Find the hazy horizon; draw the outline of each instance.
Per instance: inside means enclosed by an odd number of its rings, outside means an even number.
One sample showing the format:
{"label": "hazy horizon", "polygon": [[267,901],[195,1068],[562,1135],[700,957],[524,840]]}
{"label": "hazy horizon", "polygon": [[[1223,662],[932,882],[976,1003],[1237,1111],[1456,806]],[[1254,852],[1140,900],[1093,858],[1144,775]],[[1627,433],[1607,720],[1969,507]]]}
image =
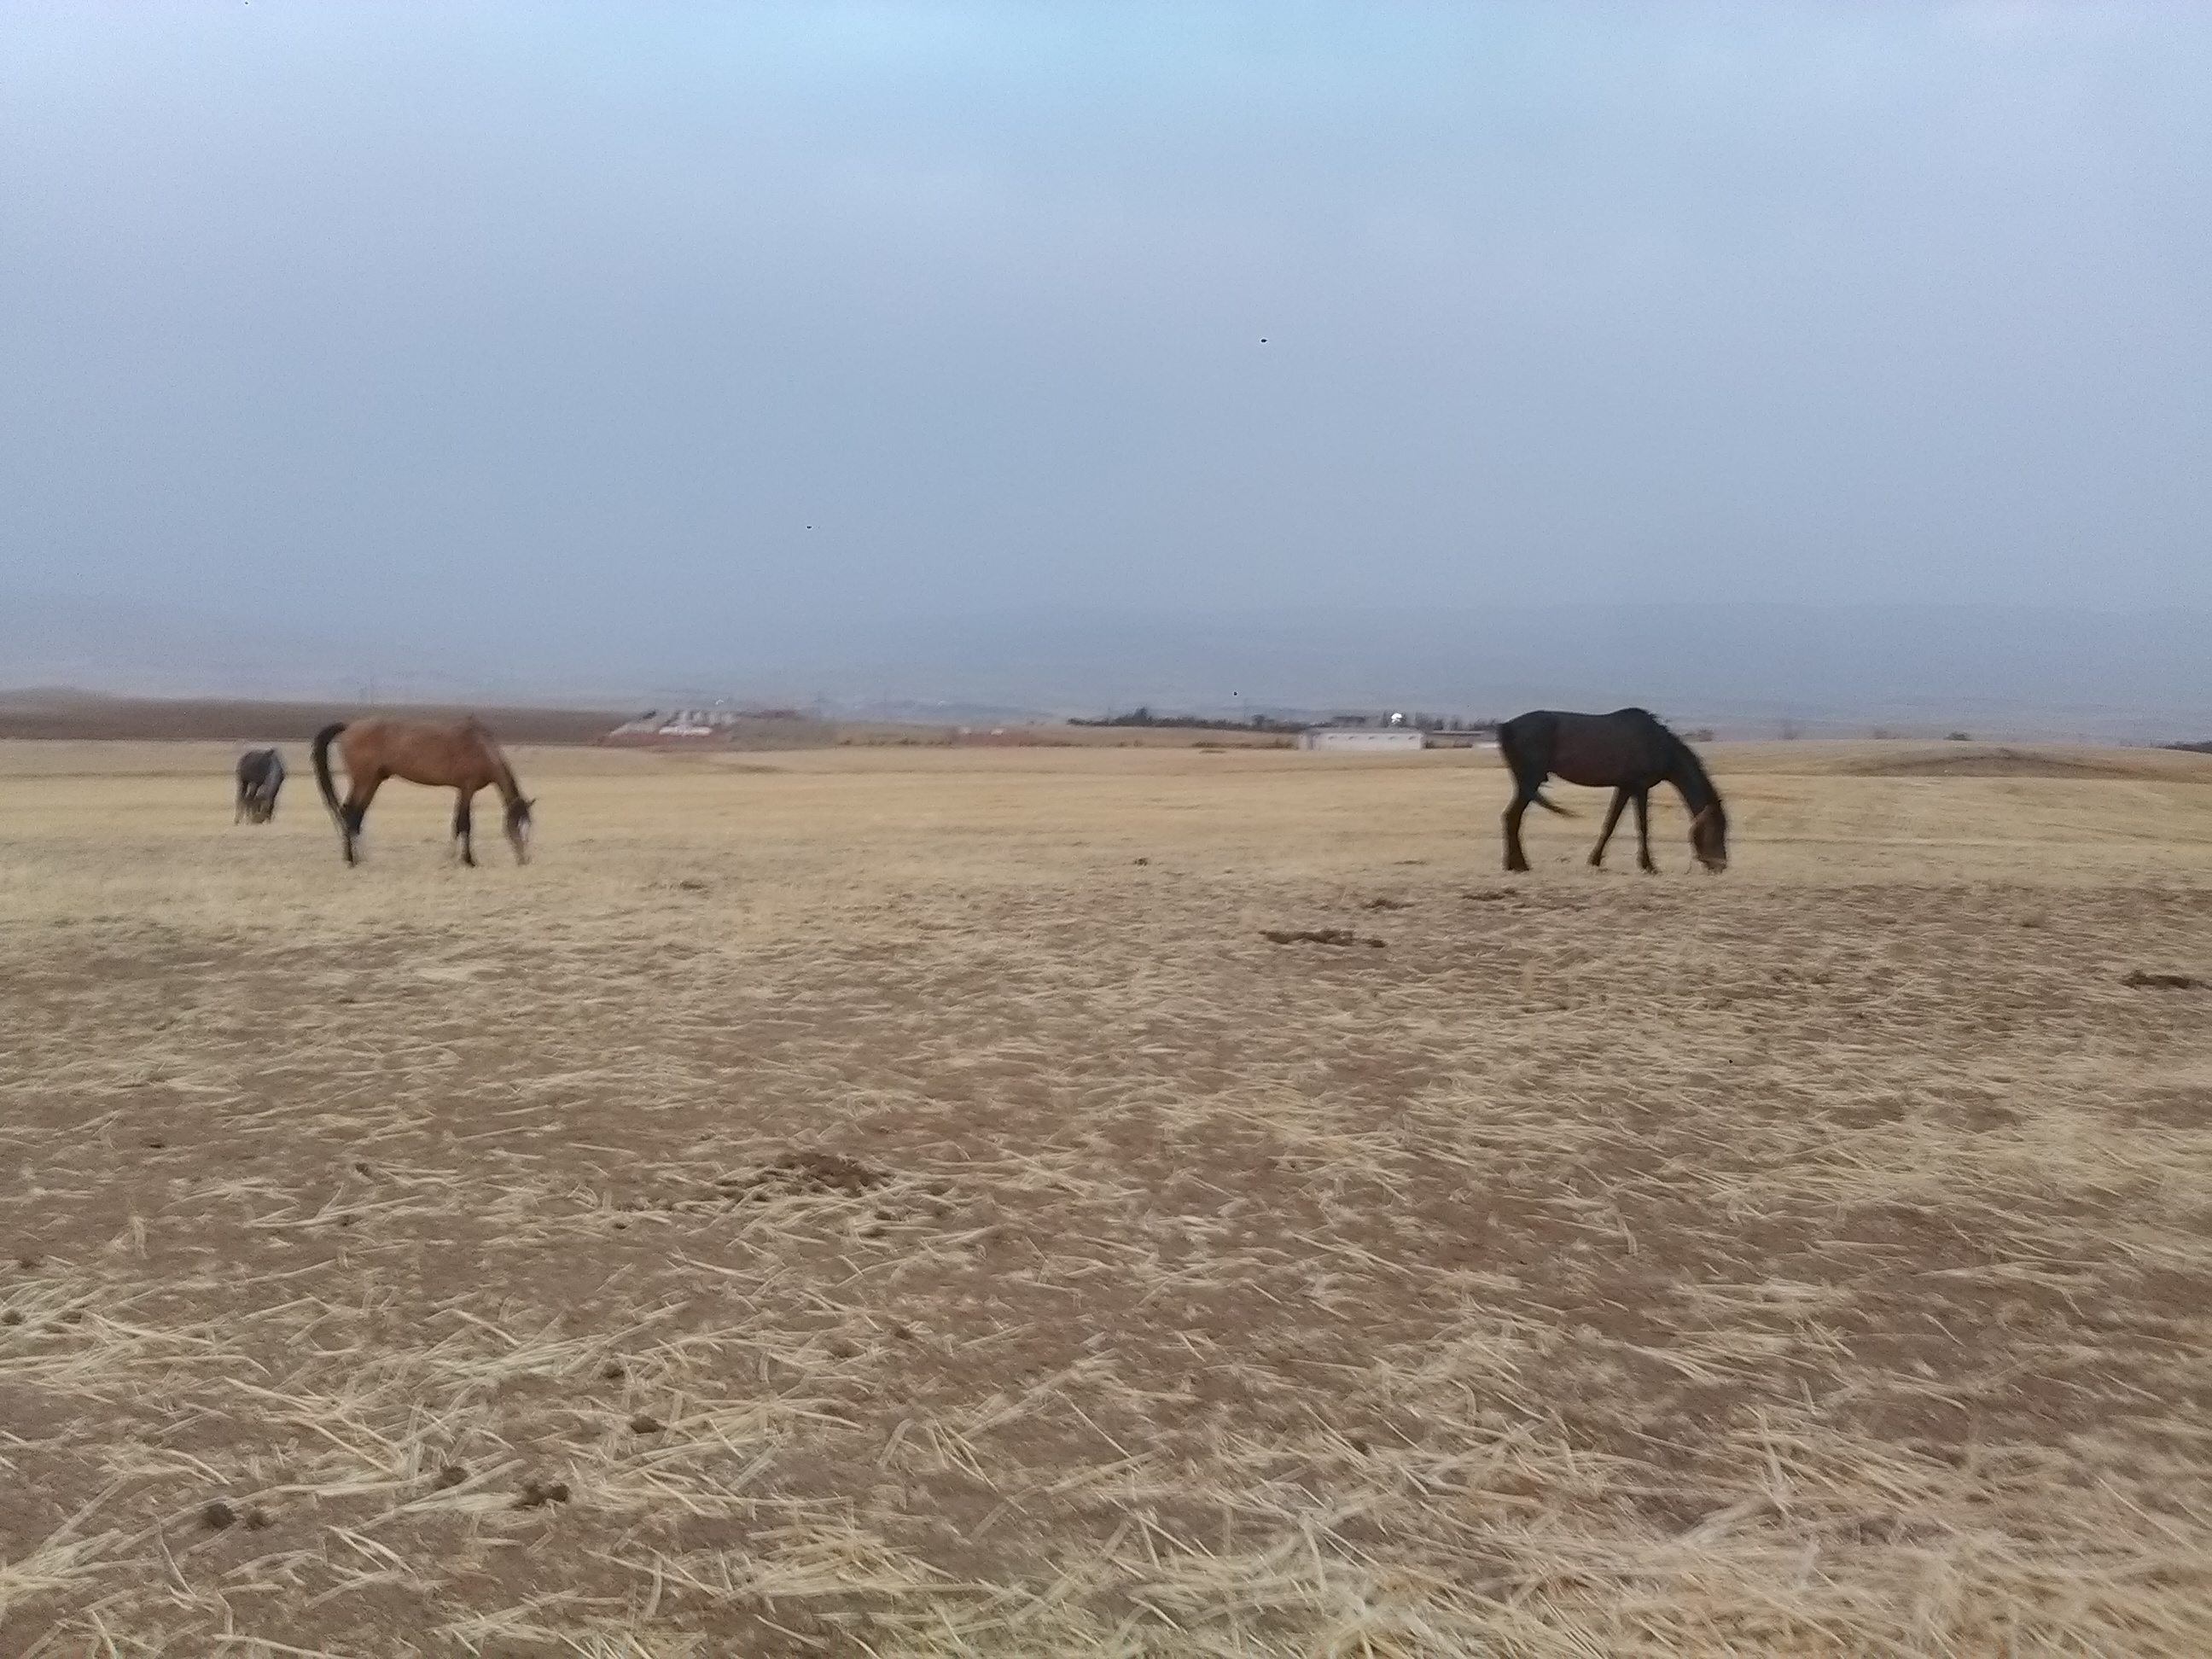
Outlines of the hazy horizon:
{"label": "hazy horizon", "polygon": [[[836,672],[956,689],[963,638],[972,697],[1019,685],[1022,618],[1123,617],[1200,654],[1130,674],[1241,694],[1227,651],[1254,616],[1333,611],[1393,621],[1274,650],[1312,655],[1315,686],[1387,682],[1396,638],[1521,606],[2010,607],[2118,617],[2212,611],[2212,12],[2157,5],[1601,6],[365,6],[254,3],[0,9],[0,591],[214,617],[203,673],[277,680],[329,666],[298,637],[414,675],[644,687],[652,672],[758,679]],[[2187,713],[2202,690],[2179,653],[2168,684],[2127,669],[2142,653],[2092,622],[2135,696]],[[1698,696],[1785,701],[1790,690],[1717,662]],[[1966,640],[1994,698],[2039,674]]]}
{"label": "hazy horizon", "polygon": [[819,628],[720,642],[711,624],[655,650],[635,640],[580,667],[543,650],[431,647],[333,627],[269,629],[241,617],[0,590],[0,694],[67,686],[109,694],[628,708],[725,700],[759,706],[820,706],[835,716],[963,720],[1098,714],[1146,705],[1164,713],[1290,715],[1402,708],[1467,718],[1496,717],[1537,705],[1595,708],[1639,702],[1686,721],[1749,736],[1783,730],[1943,732],[1964,726],[1986,735],[2149,741],[2198,740],[2212,734],[2212,616],[2193,611],[2105,613],[2024,606],[1555,605],[1409,611],[1305,606],[1205,613],[1038,608],[918,622],[845,618]]}

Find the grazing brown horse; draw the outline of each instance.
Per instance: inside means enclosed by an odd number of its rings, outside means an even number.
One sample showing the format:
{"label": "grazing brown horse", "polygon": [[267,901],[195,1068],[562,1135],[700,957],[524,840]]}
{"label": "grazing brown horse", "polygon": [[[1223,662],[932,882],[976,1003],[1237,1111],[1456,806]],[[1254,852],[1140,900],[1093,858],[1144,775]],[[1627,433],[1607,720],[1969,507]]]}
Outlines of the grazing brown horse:
{"label": "grazing brown horse", "polygon": [[1601,715],[1538,710],[1516,717],[1498,726],[1498,747],[1516,782],[1516,794],[1504,816],[1507,871],[1528,870],[1518,833],[1522,816],[1531,802],[1562,816],[1572,816],[1540,793],[1548,775],[1555,775],[1577,785],[1615,789],[1599,841],[1588,862],[1597,867],[1625,807],[1632,801],[1636,810],[1640,867],[1655,872],[1648,840],[1648,794],[1658,783],[1670,783],[1678,790],[1690,812],[1692,853],[1709,872],[1717,873],[1727,867],[1727,821],[1720,796],[1691,748],[1646,710],[1631,708]]}
{"label": "grazing brown horse", "polygon": [[[340,828],[346,862],[357,863],[356,846],[368,807],[382,782],[392,776],[428,786],[454,787],[459,795],[452,827],[464,864],[473,866],[471,804],[475,794],[486,787],[497,787],[505,803],[504,829],[519,863],[526,862],[533,803],[523,796],[515,776],[489,732],[473,717],[454,723],[404,721],[378,718],[349,724],[339,722],[323,728],[313,740],[313,761],[321,795]],[[337,740],[349,775],[349,791],[342,805],[333,786],[328,751]]]}

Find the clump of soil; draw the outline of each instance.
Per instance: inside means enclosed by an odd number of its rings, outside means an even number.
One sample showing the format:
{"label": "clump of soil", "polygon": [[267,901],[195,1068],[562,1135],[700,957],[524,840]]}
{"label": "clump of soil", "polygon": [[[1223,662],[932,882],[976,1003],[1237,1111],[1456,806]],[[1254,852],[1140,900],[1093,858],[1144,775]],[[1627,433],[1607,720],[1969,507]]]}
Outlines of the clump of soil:
{"label": "clump of soil", "polygon": [[434,1489],[441,1490],[449,1489],[465,1483],[468,1478],[468,1472],[464,1465],[453,1464],[442,1467],[438,1472],[433,1481]]}
{"label": "clump of soil", "polygon": [[775,1194],[837,1193],[855,1196],[891,1180],[890,1173],[839,1154],[810,1152],[790,1153],[750,1174],[723,1176],[714,1185],[726,1194],[764,1199]]}
{"label": "clump of soil", "polygon": [[1312,943],[1341,946],[1363,945],[1377,949],[1384,948],[1386,942],[1379,938],[1363,938],[1348,928],[1330,927],[1323,928],[1291,930],[1261,929],[1262,937],[1274,944]]}
{"label": "clump of soil", "polygon": [[1410,908],[1410,902],[1386,896],[1376,896],[1364,902],[1362,908],[1371,911],[1386,910],[1397,910]]}
{"label": "clump of soil", "polygon": [[550,1504],[569,1503],[571,1497],[570,1490],[566,1482],[544,1482],[532,1480],[525,1483],[515,1506],[520,1509],[537,1509]]}
{"label": "clump of soil", "polygon": [[223,1530],[233,1525],[239,1517],[229,1504],[221,1500],[214,1500],[207,1504],[201,1511],[201,1521],[205,1527],[211,1530]]}
{"label": "clump of soil", "polygon": [[641,1435],[659,1435],[665,1431],[666,1425],[651,1414],[641,1413],[631,1418],[629,1426],[633,1432]]}
{"label": "clump of soil", "polygon": [[2138,969],[2131,971],[2124,977],[2123,983],[2130,988],[2145,988],[2192,989],[2203,988],[2207,981],[2191,975],[2166,972],[2148,972]]}

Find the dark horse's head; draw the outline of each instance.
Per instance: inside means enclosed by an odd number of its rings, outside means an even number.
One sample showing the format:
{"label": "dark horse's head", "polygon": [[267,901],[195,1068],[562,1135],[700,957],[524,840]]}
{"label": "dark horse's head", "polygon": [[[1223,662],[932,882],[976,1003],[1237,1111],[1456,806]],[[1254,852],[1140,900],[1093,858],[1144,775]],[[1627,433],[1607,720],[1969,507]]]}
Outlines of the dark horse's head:
{"label": "dark horse's head", "polygon": [[1717,797],[1692,816],[1690,830],[1693,854],[1710,872],[1717,874],[1725,870],[1728,862],[1726,813]]}
{"label": "dark horse's head", "polygon": [[518,794],[506,805],[504,822],[505,833],[520,862],[527,862],[528,845],[532,830],[532,811],[534,802]]}

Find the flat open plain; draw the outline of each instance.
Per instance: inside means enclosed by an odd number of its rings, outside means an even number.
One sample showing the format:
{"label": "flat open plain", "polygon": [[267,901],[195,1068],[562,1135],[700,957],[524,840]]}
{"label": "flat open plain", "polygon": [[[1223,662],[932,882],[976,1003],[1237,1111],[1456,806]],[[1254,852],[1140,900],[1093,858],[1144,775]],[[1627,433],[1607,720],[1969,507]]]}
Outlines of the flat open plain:
{"label": "flat open plain", "polygon": [[[0,761],[0,1654],[2203,1654],[2212,1625],[2212,989],[2127,982],[2134,972],[2212,977],[2212,757],[1936,744],[1717,746],[1707,753],[1735,818],[1735,868],[1693,875],[1672,796],[1655,817],[1662,876],[1581,867],[1603,797],[1561,787],[1580,819],[1529,818],[1532,877],[1498,872],[1504,776],[1489,753],[1341,757],[1268,751],[838,750],[716,758],[518,750],[541,820],[535,862],[516,870],[483,810],[479,871],[446,860],[447,794],[389,785],[370,817],[368,865],[346,871],[298,745],[276,824],[232,826],[228,745],[14,743]],[[1270,942],[1262,931],[1343,930],[1352,943]]]}

